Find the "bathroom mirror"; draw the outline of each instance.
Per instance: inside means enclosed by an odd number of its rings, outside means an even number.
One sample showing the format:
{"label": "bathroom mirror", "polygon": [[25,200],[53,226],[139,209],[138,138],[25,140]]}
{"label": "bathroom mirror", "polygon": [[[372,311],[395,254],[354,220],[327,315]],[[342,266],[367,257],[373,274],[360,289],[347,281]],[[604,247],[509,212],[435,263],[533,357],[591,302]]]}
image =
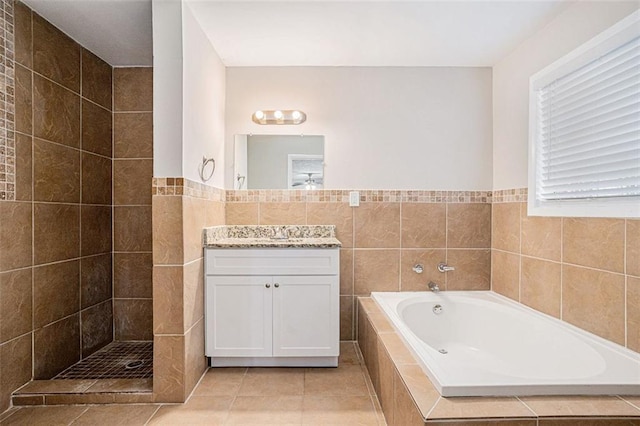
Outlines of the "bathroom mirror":
{"label": "bathroom mirror", "polygon": [[234,189],[294,189],[307,190],[324,189],[324,136],[316,135],[236,135],[234,143]]}

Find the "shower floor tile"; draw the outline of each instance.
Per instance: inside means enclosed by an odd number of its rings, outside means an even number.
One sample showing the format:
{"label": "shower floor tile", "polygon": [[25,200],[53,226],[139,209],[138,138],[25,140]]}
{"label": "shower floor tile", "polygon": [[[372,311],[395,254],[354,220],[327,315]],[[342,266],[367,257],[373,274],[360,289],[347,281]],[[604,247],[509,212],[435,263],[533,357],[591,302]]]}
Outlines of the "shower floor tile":
{"label": "shower floor tile", "polygon": [[53,380],[86,379],[142,379],[153,378],[153,342],[149,341],[137,342],[113,342],[90,356],[82,360],[63,371],[53,378]]}

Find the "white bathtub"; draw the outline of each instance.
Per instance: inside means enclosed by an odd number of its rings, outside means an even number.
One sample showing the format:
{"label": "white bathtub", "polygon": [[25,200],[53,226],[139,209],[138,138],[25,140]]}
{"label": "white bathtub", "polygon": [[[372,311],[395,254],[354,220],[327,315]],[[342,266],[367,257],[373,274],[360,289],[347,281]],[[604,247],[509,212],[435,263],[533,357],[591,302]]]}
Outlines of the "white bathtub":
{"label": "white bathtub", "polygon": [[[640,395],[640,354],[510,300],[493,292],[474,291],[470,292],[443,292],[371,293],[373,297],[390,318],[394,326],[421,362],[423,368],[442,396],[564,395],[580,395],[615,394]],[[438,304],[442,313],[433,313]]]}

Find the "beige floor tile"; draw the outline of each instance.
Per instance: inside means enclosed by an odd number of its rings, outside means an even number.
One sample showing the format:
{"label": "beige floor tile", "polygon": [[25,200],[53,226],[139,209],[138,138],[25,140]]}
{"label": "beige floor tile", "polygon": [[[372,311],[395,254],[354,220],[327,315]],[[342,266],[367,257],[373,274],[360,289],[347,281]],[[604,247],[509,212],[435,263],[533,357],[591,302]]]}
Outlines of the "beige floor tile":
{"label": "beige floor tile", "polygon": [[352,341],[340,341],[340,346],[339,365],[348,365],[346,364],[355,365],[361,365],[361,360],[358,356],[355,345],[356,343]]}
{"label": "beige floor tile", "polygon": [[238,425],[300,425],[302,420],[302,410],[303,396],[240,396],[235,399],[230,410],[225,424]]}
{"label": "beige floor tile", "polygon": [[68,425],[74,420],[87,410],[87,407],[81,406],[55,406],[53,407],[26,407],[16,411],[15,413],[0,422],[1,425],[19,425],[40,426]]}
{"label": "beige floor tile", "polygon": [[140,425],[145,425],[146,423],[158,409],[158,405],[111,405],[107,406],[95,406],[91,407],[81,415],[78,419],[73,422],[73,426],[80,425],[93,426],[98,425],[103,426],[112,425],[116,426],[123,425],[131,426]]}
{"label": "beige floor tile", "polygon": [[196,388],[193,395],[196,396],[234,396],[237,394],[243,379],[247,371],[247,368],[210,368],[206,373],[200,384]]}
{"label": "beige floor tile", "polygon": [[305,396],[303,404],[302,424],[305,425],[378,425],[378,419],[370,396],[352,396],[348,397],[340,396],[328,396],[324,397],[314,396]]}
{"label": "beige floor tile", "polygon": [[154,415],[148,424],[151,425],[169,425],[173,426],[182,425],[222,425],[228,416],[229,410],[233,401],[234,397],[200,397],[192,396],[187,403],[179,405],[163,405]]}
{"label": "beige floor tile", "polygon": [[246,374],[237,395],[244,396],[285,395],[302,395],[304,387],[304,369],[300,368],[250,368]]}
{"label": "beige floor tile", "polygon": [[337,368],[323,368],[307,369],[305,373],[304,390],[304,395],[329,396],[338,396],[342,395],[359,396],[364,396],[369,395],[365,380],[363,367],[359,365],[341,365]]}
{"label": "beige floor tile", "polygon": [[526,404],[539,416],[549,417],[558,416],[640,416],[640,410],[615,396],[556,396],[552,397],[521,397],[520,399]]}

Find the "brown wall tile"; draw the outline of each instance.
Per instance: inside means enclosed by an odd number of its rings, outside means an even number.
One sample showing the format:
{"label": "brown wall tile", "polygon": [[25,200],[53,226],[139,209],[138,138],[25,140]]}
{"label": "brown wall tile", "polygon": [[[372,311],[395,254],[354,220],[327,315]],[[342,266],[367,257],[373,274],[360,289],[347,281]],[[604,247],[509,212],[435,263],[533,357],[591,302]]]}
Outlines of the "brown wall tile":
{"label": "brown wall tile", "polygon": [[630,219],[626,221],[626,273],[635,276],[640,277],[640,220],[632,220]]}
{"label": "brown wall tile", "polygon": [[33,163],[32,159],[33,151],[33,145],[32,138],[15,132],[16,156],[15,171],[16,175],[15,179],[16,183],[16,201],[31,201],[33,197],[33,190],[32,169]]}
{"label": "brown wall tile", "polygon": [[33,268],[33,322],[35,328],[43,327],[62,318],[78,312],[80,304],[80,264],[79,260],[57,263]]}
{"label": "brown wall tile", "polygon": [[78,257],[80,252],[80,242],[79,238],[80,224],[80,210],[78,205],[39,203],[34,203],[34,261],[35,265]]}
{"label": "brown wall tile", "polygon": [[149,252],[152,250],[151,219],[151,206],[139,206],[125,207],[119,206],[114,208],[114,239],[113,243],[115,251],[128,251],[132,252],[139,251],[144,251]]}
{"label": "brown wall tile", "polygon": [[447,204],[447,248],[486,248],[491,247],[491,204],[470,204],[460,203],[460,204]]}
{"label": "brown wall tile", "polygon": [[446,205],[442,203],[426,204],[421,204],[402,203],[402,248],[442,248],[446,247]]}
{"label": "brown wall tile", "polygon": [[555,217],[535,217],[526,215],[526,203],[522,211],[522,254],[538,257],[551,260],[560,261],[561,257],[561,233],[562,219]]}
{"label": "brown wall tile", "polygon": [[20,2],[14,2],[14,29],[15,51],[15,62],[30,68],[32,67],[32,36],[31,9],[22,3]]}
{"label": "brown wall tile", "polygon": [[33,118],[34,136],[40,138],[76,148],[80,147],[80,97],[73,93],[37,75],[34,75]]}
{"label": "brown wall tile", "polygon": [[489,290],[491,277],[491,250],[480,250],[447,250],[447,263],[451,266],[456,267],[455,271],[447,272],[446,283],[447,290]]}
{"label": "brown wall tile", "polygon": [[492,235],[492,247],[502,250],[516,253],[520,253],[520,217],[521,203],[496,203],[492,205],[492,225],[491,229]]}
{"label": "brown wall tile", "polygon": [[204,317],[204,271],[203,260],[201,259],[184,266],[183,271],[184,275],[183,286],[183,300],[184,306],[183,310],[185,331],[194,325]]}
{"label": "brown wall tile", "polygon": [[114,111],[153,111],[153,72],[152,68],[115,68],[113,72],[114,86]]}
{"label": "brown wall tile", "polygon": [[112,230],[111,206],[97,206],[81,205],[81,256],[87,256],[110,252],[112,248],[111,240]]}
{"label": "brown wall tile", "polygon": [[114,158],[153,158],[153,117],[152,113],[114,113]]}
{"label": "brown wall tile", "polygon": [[87,309],[81,312],[82,358],[86,357],[113,341],[113,320],[112,303],[107,301]]}
{"label": "brown wall tile", "polygon": [[496,250],[492,250],[492,259],[491,257],[492,266],[491,289],[496,292],[508,297],[516,301],[520,300],[520,255]]}
{"label": "brown wall tile", "polygon": [[152,160],[114,160],[114,205],[151,205],[151,189],[153,170]]}
{"label": "brown wall tile", "polygon": [[206,361],[204,354],[204,320],[193,326],[185,336],[185,395],[189,395],[195,387],[207,368]]}
{"label": "brown wall tile", "polygon": [[562,318],[566,321],[619,344],[624,345],[624,306],[624,276],[615,274],[567,265],[562,266]]}
{"label": "brown wall tile", "polygon": [[227,203],[226,208],[226,224],[231,225],[258,225],[259,206],[258,203]]}
{"label": "brown wall tile", "polygon": [[563,262],[617,272],[624,272],[624,219],[577,218],[563,218]]}
{"label": "brown wall tile", "polygon": [[110,111],[85,100],[82,100],[82,149],[94,153],[109,157],[112,157],[112,115]]}
{"label": "brown wall tile", "polygon": [[112,264],[111,253],[95,256],[81,258],[81,274],[80,278],[81,288],[81,308],[84,309],[112,298]]}
{"label": "brown wall tile", "polygon": [[82,155],[82,204],[96,204],[111,205],[112,201],[111,193],[112,181],[112,161],[108,158],[103,157],[83,152]]}
{"label": "brown wall tile", "polygon": [[15,127],[16,131],[28,134],[32,134],[32,128],[33,124],[32,115],[32,90],[32,73],[30,70],[19,65],[15,65]]}
{"label": "brown wall tile", "polygon": [[152,274],[153,262],[151,253],[114,253],[114,279],[113,286],[115,298],[152,298]]}
{"label": "brown wall tile", "polygon": [[113,304],[114,306],[114,323],[115,339],[120,341],[129,340],[152,340],[153,336],[153,310],[152,301],[148,299],[116,299]]}
{"label": "brown wall tile", "polygon": [[186,399],[185,386],[185,336],[172,336],[154,335],[154,342],[153,361],[154,369],[153,392],[155,396],[155,402],[182,402]]}
{"label": "brown wall tile", "polygon": [[31,203],[15,202],[5,202],[0,203],[0,216],[2,219],[0,222],[0,272],[32,265],[32,212]]}
{"label": "brown wall tile", "polygon": [[184,302],[184,282],[183,278],[184,266],[154,266],[153,271],[153,309],[154,315],[153,330],[155,334],[180,334],[184,333],[184,314],[183,310]]}
{"label": "brown wall tile", "polygon": [[202,236],[202,231],[206,224],[206,208],[204,200],[191,197],[184,197],[182,203],[182,225],[183,233],[184,255],[183,264],[199,258],[203,257]]}
{"label": "brown wall tile", "polygon": [[396,248],[400,247],[400,203],[363,203],[354,211],[354,218],[355,236],[354,243],[356,248]]}
{"label": "brown wall tile", "polygon": [[[396,374],[394,364],[384,347],[383,343],[378,339],[377,346],[377,356],[379,364],[379,374],[380,392],[378,396],[384,416],[388,424],[395,425],[394,418],[394,375]],[[403,414],[399,413],[399,417]]]}
{"label": "brown wall tile", "polygon": [[290,225],[306,224],[306,204],[304,203],[293,202],[289,203],[283,202],[279,203],[275,202],[260,203],[259,220],[260,225]]}
{"label": "brown wall tile", "polygon": [[80,84],[80,46],[58,29],[34,12],[33,17],[33,67],[35,71],[72,90],[79,94]]}
{"label": "brown wall tile", "polygon": [[32,374],[32,335],[28,334],[15,339],[0,346],[0,412],[8,408],[11,392],[31,380]]}
{"label": "brown wall tile", "polygon": [[626,297],[627,323],[627,347],[632,350],[640,353],[640,278],[631,277],[627,277],[627,293]]}
{"label": "brown wall tile", "polygon": [[394,414],[394,425],[413,426],[419,426],[424,425],[423,419],[410,394],[397,372],[394,371],[394,406],[393,410]]}
{"label": "brown wall tile", "polygon": [[18,336],[32,331],[32,273],[30,268],[4,273],[0,273],[0,343],[5,342]]}
{"label": "brown wall tile", "polygon": [[354,250],[354,291],[356,295],[368,295],[373,291],[399,291],[399,273],[400,253],[400,249],[386,249],[384,250]]}
{"label": "brown wall tile", "polygon": [[[439,283],[443,287],[445,276],[437,270],[438,263],[446,261],[446,249],[401,249],[401,291],[425,291],[429,282],[432,281]],[[413,267],[418,264],[423,265],[423,273],[419,274],[413,271]]]}
{"label": "brown wall tile", "polygon": [[354,296],[344,296],[340,295],[340,340],[354,340]]}
{"label": "brown wall tile", "polygon": [[342,247],[348,248],[353,246],[353,208],[346,203],[307,203],[307,224],[312,225],[336,225],[336,237],[342,243]]}
{"label": "brown wall tile", "polygon": [[344,248],[340,250],[340,295],[353,295],[354,287],[353,288],[354,282],[353,261],[354,255],[352,249],[344,249]]}
{"label": "brown wall tile", "polygon": [[33,156],[34,200],[39,201],[47,201],[77,203],[80,201],[80,151],[57,144],[35,139],[34,143]]}
{"label": "brown wall tile", "polygon": [[152,201],[153,205],[153,254],[154,264],[182,264],[184,258],[182,208],[182,197],[178,196],[154,196]]}
{"label": "brown wall tile", "polygon": [[80,332],[79,313],[37,330],[34,333],[34,344],[33,348],[34,366],[34,379],[39,380],[45,380],[51,378],[80,359]]}
{"label": "brown wall tile", "polygon": [[561,264],[527,257],[522,257],[521,296],[521,302],[539,311],[558,318],[560,317],[561,269]]}
{"label": "brown wall tile", "polygon": [[110,65],[87,50],[83,48],[82,51],[82,95],[87,98],[99,104],[108,109],[112,109],[112,69]]}

